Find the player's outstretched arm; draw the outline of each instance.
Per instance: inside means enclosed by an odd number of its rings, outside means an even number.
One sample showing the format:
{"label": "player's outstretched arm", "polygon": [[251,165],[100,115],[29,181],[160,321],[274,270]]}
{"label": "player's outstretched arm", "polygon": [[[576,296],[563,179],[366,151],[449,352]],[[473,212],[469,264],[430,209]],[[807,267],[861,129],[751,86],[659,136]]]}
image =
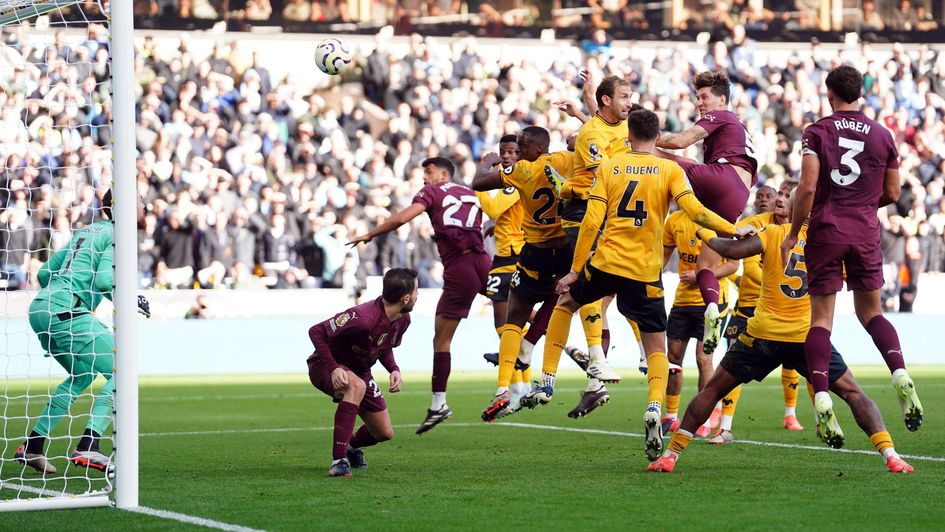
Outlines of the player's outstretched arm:
{"label": "player's outstretched arm", "polygon": [[[696,234],[705,244],[725,258],[735,261],[763,253],[763,244],[760,237],[755,235],[743,239],[737,240],[714,237],[707,240],[703,237],[704,230],[697,229]],[[733,273],[737,268],[737,262],[730,262],[725,264],[731,264],[736,267],[727,273]]]}
{"label": "player's outstretched arm", "polygon": [[486,153],[483,157],[472,182],[472,188],[476,191],[485,191],[499,189],[504,187],[501,176],[501,160],[497,153]]}
{"label": "player's outstretched arm", "polygon": [[587,207],[576,244],[571,268],[571,272],[580,272],[589,258],[595,240],[606,215],[608,205],[603,180],[596,180],[589,193]]}
{"label": "player's outstretched arm", "polygon": [[363,235],[359,235],[352,238],[348,244],[353,247],[360,243],[366,243],[378,236],[393,231],[402,225],[409,222],[427,210],[423,205],[416,203],[412,203],[411,205],[393,215],[384,222],[374,229]]}
{"label": "player's outstretched arm", "polygon": [[738,228],[714,212],[705,207],[695,196],[687,186],[680,194],[674,194],[674,198],[681,208],[692,221],[699,225],[712,230],[722,236],[742,236],[754,233],[754,227],[746,227]]}
{"label": "player's outstretched arm", "polygon": [[560,110],[571,117],[576,118],[581,121],[582,124],[588,122],[589,117],[580,110],[575,103],[569,100],[559,100],[552,103]]}
{"label": "player's outstretched arm", "polygon": [[[590,70],[585,67],[581,69],[579,74],[584,83],[582,89],[582,99],[590,114],[593,115],[597,112],[598,108],[595,95],[598,83],[592,76]],[[586,123],[586,120],[581,121]]]}
{"label": "player's outstretched arm", "polygon": [[657,148],[672,149],[683,149],[704,139],[708,136],[708,132],[702,127],[697,124],[684,131],[665,135],[661,135],[656,144]]}

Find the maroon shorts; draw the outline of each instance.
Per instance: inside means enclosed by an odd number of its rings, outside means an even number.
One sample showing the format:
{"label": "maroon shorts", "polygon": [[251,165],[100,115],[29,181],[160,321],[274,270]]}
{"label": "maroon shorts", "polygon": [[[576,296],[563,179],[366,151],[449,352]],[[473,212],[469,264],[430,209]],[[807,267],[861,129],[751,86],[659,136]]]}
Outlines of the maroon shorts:
{"label": "maroon shorts", "polygon": [[749,197],[749,191],[739,175],[730,165],[718,163],[710,164],[700,164],[685,162],[679,162],[680,166],[684,169],[695,195],[703,205],[731,223],[735,223],[747,205]]}
{"label": "maroon shorts", "polygon": [[[331,371],[320,361],[316,355],[312,355],[307,359],[309,379],[316,388],[332,398],[335,403],[340,402],[342,396],[336,393],[331,378]],[[358,376],[364,381],[366,389],[365,394],[359,406],[359,413],[368,412],[379,412],[387,409],[387,405],[384,397],[372,374],[368,372]]]}
{"label": "maroon shorts", "polygon": [[813,295],[833,294],[841,290],[845,271],[848,290],[863,291],[871,291],[880,289],[884,283],[882,267],[882,255],[879,239],[874,241],[854,244],[833,244],[806,242],[804,251],[808,274],[808,283],[809,293]]}
{"label": "maroon shorts", "polygon": [[487,253],[471,252],[455,258],[448,263],[444,265],[444,283],[441,295],[435,311],[436,316],[457,319],[463,319],[468,316],[471,306],[477,294],[484,294],[492,259]]}

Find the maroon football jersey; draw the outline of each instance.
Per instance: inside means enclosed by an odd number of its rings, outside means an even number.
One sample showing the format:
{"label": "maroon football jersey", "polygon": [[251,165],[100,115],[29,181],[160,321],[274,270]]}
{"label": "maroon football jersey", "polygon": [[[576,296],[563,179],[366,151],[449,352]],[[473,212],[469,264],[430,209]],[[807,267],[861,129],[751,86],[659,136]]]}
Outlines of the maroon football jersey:
{"label": "maroon football jersey", "polygon": [[368,372],[378,359],[389,353],[401,343],[404,333],[412,321],[408,313],[391,322],[385,313],[383,301],[380,297],[372,301],[356,306],[337,314],[330,319],[312,326],[309,330],[309,336],[315,347],[314,357],[318,357],[329,364],[333,361],[335,366],[343,365],[358,375]]}
{"label": "maroon football jersey", "polygon": [[474,192],[465,186],[450,182],[426,185],[417,193],[412,202],[422,205],[431,219],[434,231],[434,235],[439,253],[444,266],[452,260],[468,251],[484,252],[482,232],[482,212]]}
{"label": "maroon football jersey", "polygon": [[890,133],[878,123],[868,118],[861,111],[841,111],[828,116],[809,126],[803,134],[803,154],[809,156],[818,156],[820,163],[817,188],[810,217],[809,240],[822,243],[853,244],[879,238],[879,223],[877,211],[882,194],[886,168],[899,168],[898,151]]}
{"label": "maroon football jersey", "polygon": [[733,112],[725,110],[704,114],[696,124],[706,130],[708,134],[703,143],[704,155],[703,161],[708,164],[715,163],[723,163],[738,166],[749,172],[752,176],[752,185],[756,184],[758,163],[752,138],[743,124]]}

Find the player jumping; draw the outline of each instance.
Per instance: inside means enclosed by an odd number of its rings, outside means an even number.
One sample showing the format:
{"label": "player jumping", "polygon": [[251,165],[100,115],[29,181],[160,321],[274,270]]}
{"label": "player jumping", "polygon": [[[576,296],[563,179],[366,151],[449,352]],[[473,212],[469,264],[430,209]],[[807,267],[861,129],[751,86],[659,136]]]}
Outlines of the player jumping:
{"label": "player jumping", "polygon": [[393,230],[425,212],[429,215],[434,231],[437,247],[444,267],[442,292],[435,311],[433,350],[432,403],[423,422],[417,427],[416,434],[423,434],[451,416],[452,411],[447,404],[446,394],[451,364],[451,342],[460,321],[466,317],[477,294],[484,293],[491,259],[484,249],[481,225],[483,216],[473,190],[452,181],[455,171],[453,163],[446,158],[434,157],[422,161],[425,185],[413,198],[412,204],[394,215],[367,234],[354,237],[349,244],[356,245]]}
{"label": "player jumping", "polygon": [[803,223],[810,217],[806,253],[810,275],[811,325],[805,344],[807,360],[811,372],[810,379],[815,391],[815,407],[822,429],[828,431],[828,437],[842,438],[828,392],[828,369],[831,358],[830,339],[837,293],[842,287],[845,270],[847,288],[853,291],[855,312],[861,324],[870,335],[892,374],[892,379],[908,430],[916,432],[922,423],[923,411],[912,380],[907,373],[898,335],[894,326],[882,315],[880,289],[884,285],[877,209],[894,203],[900,196],[899,156],[893,138],[885,128],[862,113],[859,103],[864,82],[861,73],[848,65],[831,70],[826,79],[827,97],[834,113],[809,126],[804,132],[801,176],[790,230],[780,248],[785,258],[798,241]]}

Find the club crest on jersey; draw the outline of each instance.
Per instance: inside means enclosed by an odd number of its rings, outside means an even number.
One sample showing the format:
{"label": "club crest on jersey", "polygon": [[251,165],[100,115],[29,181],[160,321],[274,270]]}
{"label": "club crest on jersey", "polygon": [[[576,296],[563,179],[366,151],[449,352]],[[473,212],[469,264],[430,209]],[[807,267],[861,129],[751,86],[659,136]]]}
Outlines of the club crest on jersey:
{"label": "club crest on jersey", "polygon": [[510,166],[503,169],[503,171],[506,175],[510,175],[513,173],[514,169],[514,165],[512,166]]}
{"label": "club crest on jersey", "polygon": [[592,161],[598,161],[602,160],[602,156],[599,148],[595,143],[591,143],[588,148],[589,153]]}
{"label": "club crest on jersey", "polygon": [[328,321],[333,331],[334,331],[342,327],[350,320],[352,316],[348,312],[338,315],[335,319]]}
{"label": "club crest on jersey", "polygon": [[695,237],[691,237],[689,241],[689,245],[690,247],[694,247],[697,245],[697,241]]}

